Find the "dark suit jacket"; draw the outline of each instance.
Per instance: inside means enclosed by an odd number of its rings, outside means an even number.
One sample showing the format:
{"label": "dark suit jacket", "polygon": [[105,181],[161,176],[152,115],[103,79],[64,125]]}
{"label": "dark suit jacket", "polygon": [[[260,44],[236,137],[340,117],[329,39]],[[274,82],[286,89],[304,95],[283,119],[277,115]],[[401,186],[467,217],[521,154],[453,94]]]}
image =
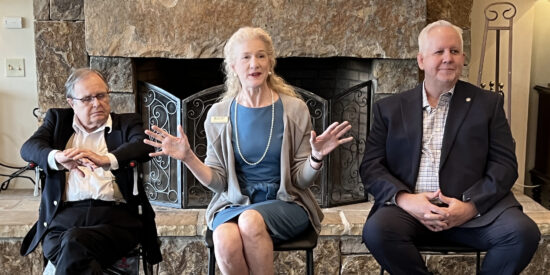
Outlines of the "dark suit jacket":
{"label": "dark suit jacket", "polygon": [[[74,132],[72,126],[74,115],[73,109],[51,109],[47,112],[44,122],[39,128],[22,146],[21,155],[25,161],[37,163],[45,171],[45,180],[40,205],[38,220],[24,238],[20,253],[26,255],[32,252],[45,235],[47,227],[60,209],[62,198],[65,191],[66,170],[58,171],[49,169],[47,161],[49,153],[54,149],[64,150],[70,137]],[[141,242],[144,248],[146,259],[153,264],[162,260],[159,247],[155,221],[154,220],[155,214],[146,196],[142,185],[138,185],[139,196],[132,195],[133,187],[133,170],[128,166],[131,161],[143,162],[149,159],[148,155],[154,148],[142,142],[146,136],[143,131],[141,119],[137,114],[112,114],[112,132],[105,131],[105,138],[108,149],[117,159],[120,169],[112,171],[122,194],[133,214],[138,215],[138,208],[141,204],[142,212],[141,219],[144,225],[143,234]]]}
{"label": "dark suit jacket", "polygon": [[[472,201],[481,215],[462,225],[464,227],[476,227],[486,225],[495,219],[506,208],[520,206],[510,190],[517,178],[517,164],[514,141],[503,108],[503,98],[496,93],[488,92],[466,82],[458,81],[451,100],[444,133],[439,174],[441,191],[444,195],[465,201]],[[366,190],[375,197],[375,203],[369,215],[373,214],[377,209],[390,200],[398,191],[414,192],[419,170],[423,131],[422,96],[422,84],[413,89],[381,100],[374,104],[373,111],[374,122],[366,144],[366,150],[360,170],[361,177]]]}

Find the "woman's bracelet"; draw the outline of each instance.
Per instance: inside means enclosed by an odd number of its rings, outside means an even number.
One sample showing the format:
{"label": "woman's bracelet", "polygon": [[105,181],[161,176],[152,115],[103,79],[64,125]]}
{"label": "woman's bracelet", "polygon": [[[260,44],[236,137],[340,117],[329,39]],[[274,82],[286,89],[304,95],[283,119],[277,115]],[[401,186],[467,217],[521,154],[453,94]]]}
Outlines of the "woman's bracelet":
{"label": "woman's bracelet", "polygon": [[313,156],[313,155],[312,153],[310,157],[313,162],[320,163],[324,160],[321,159],[318,159]]}

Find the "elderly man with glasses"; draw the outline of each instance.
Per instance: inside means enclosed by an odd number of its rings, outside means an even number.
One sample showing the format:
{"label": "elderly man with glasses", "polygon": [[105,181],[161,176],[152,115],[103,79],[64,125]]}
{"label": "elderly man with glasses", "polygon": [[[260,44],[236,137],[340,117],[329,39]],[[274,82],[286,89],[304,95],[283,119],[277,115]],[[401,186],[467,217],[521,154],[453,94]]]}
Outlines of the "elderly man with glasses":
{"label": "elderly man with glasses", "polygon": [[46,177],[41,200],[38,220],[24,239],[21,249],[21,255],[30,254],[41,241],[44,256],[55,265],[57,274],[102,274],[102,268],[110,265],[130,251],[139,243],[143,244],[146,260],[152,264],[160,262],[161,258],[153,210],[146,197],[143,187],[134,181],[132,169],[129,164],[133,161],[147,161],[149,153],[155,150],[142,142],[146,137],[143,132],[140,116],[136,114],[119,114],[111,113],[108,84],[100,73],[94,70],[84,68],[75,70],[69,77],[65,85],[67,101],[71,108],[61,109],[50,109],[47,113],[44,122],[22,147],[21,154],[26,161],[37,163],[44,170]]}

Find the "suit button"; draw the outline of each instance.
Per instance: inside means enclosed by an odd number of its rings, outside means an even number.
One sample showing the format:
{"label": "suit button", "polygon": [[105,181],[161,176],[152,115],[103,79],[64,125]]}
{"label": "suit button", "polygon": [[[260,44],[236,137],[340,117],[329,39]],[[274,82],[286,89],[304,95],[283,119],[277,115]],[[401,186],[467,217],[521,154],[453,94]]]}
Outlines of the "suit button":
{"label": "suit button", "polygon": [[44,227],[47,227],[47,222],[45,222],[43,223]]}
{"label": "suit button", "polygon": [[54,200],[53,203],[54,206],[57,206],[58,202]]}

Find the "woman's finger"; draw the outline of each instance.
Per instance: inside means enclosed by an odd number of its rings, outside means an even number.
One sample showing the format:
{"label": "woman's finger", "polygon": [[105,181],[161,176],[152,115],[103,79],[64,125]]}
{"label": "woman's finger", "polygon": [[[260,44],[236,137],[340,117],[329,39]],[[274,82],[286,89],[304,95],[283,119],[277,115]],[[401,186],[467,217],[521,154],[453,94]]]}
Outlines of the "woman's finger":
{"label": "woman's finger", "polygon": [[180,135],[180,137],[184,138],[183,137],[185,136],[185,132],[184,134],[183,129],[181,125],[178,125],[177,128]]}
{"label": "woman's finger", "polygon": [[339,145],[347,143],[353,140],[353,137],[346,137],[348,138],[339,139],[338,142]]}
{"label": "woman's finger", "polygon": [[163,151],[156,151],[158,152],[149,153],[149,156],[152,157],[162,156],[165,155]]}
{"label": "woman's finger", "polygon": [[332,132],[336,134],[344,130],[348,127],[352,127],[351,126],[348,121],[345,121],[343,122],[336,127],[335,128]]}
{"label": "woman's finger", "polygon": [[160,141],[162,137],[160,134],[153,132],[149,130],[145,130],[145,132],[148,136],[152,137],[152,138]]}
{"label": "woman's finger", "polygon": [[310,143],[313,144],[317,136],[315,131],[312,130],[311,132],[310,139]]}
{"label": "woman's finger", "polygon": [[153,124],[152,129],[160,134],[160,136],[166,137],[171,135],[163,129],[155,125],[154,126]]}
{"label": "woman's finger", "polygon": [[163,145],[161,144],[148,139],[144,139],[144,143],[150,145],[154,147],[159,148]]}
{"label": "woman's finger", "polygon": [[333,129],[335,129],[339,124],[339,122],[335,122],[328,126],[326,130],[324,131],[328,133],[329,133],[333,131]]}
{"label": "woman's finger", "polygon": [[350,130],[352,126],[351,125],[347,125],[346,127],[341,129],[337,132],[336,132],[335,136],[338,138],[339,138],[345,134]]}

